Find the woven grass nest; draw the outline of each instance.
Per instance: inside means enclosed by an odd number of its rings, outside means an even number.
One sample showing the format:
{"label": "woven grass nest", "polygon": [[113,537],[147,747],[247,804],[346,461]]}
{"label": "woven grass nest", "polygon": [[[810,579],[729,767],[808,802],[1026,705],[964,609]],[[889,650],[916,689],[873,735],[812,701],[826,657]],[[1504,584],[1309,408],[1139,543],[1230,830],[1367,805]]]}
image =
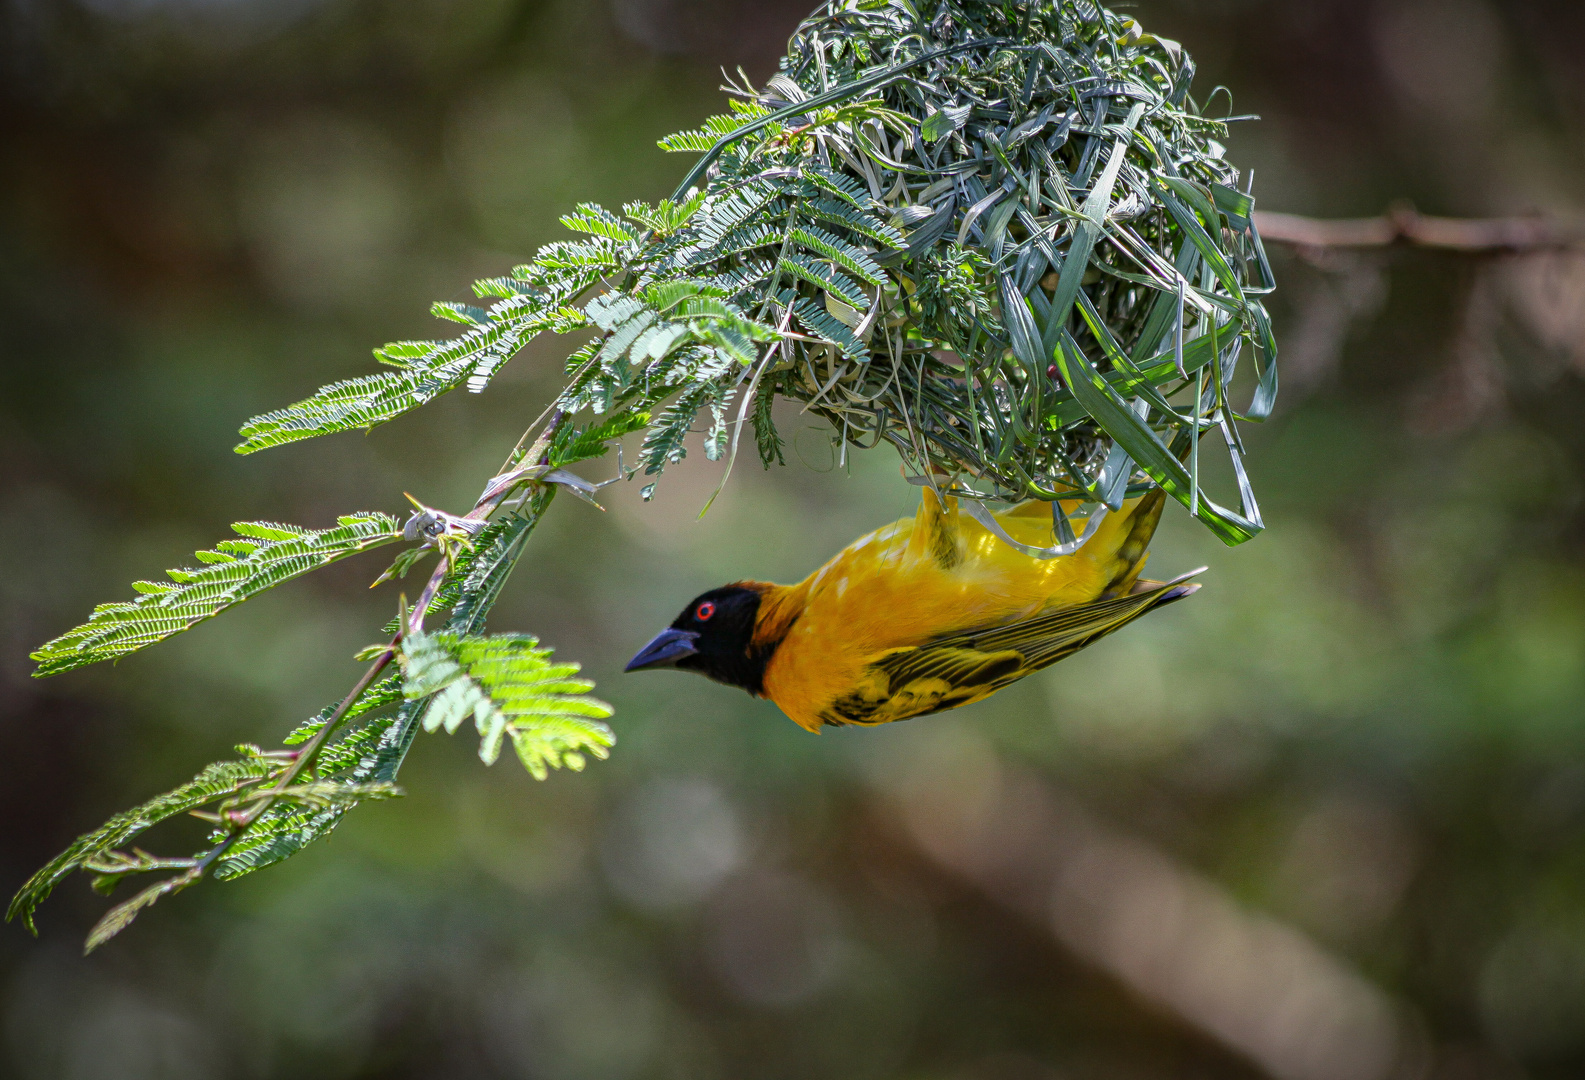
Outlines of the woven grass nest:
{"label": "woven grass nest", "polygon": [[[554,468],[596,455],[626,432],[645,430],[640,466],[653,476],[684,456],[688,434],[703,425],[707,456],[732,460],[748,427],[767,466],[783,458],[771,408],[779,395],[828,420],[843,448],[893,443],[916,480],[958,495],[985,521],[984,501],[1053,501],[1058,555],[1083,540],[1070,523],[1159,485],[1229,544],[1261,529],[1236,423],[1267,417],[1276,395],[1276,347],[1260,297],[1274,286],[1252,219],[1252,198],[1223,153],[1228,120],[1205,117],[1189,90],[1194,66],[1178,44],[1146,34],[1135,21],[1081,0],[1029,4],[986,0],[832,0],[799,26],[779,71],[765,86],[729,85],[731,112],[661,142],[663,149],[702,155],[670,200],[625,204],[620,215],[586,202],[561,220],[580,238],[549,244],[509,275],[474,284],[491,307],[438,303],[434,313],[470,328],[452,340],[396,343],[375,351],[388,370],[328,386],[303,402],[249,420],[238,452],[384,423],[462,384],[477,392],[529,340],[544,332],[600,331],[567,361],[568,385],[548,413],[546,464]],[[1206,496],[1200,465],[1238,495],[1236,511]],[[1208,435],[1218,458],[1201,462]]]}
{"label": "woven grass nest", "polygon": [[[1227,122],[1206,117],[1189,93],[1194,66],[1179,44],[1149,35],[1132,19],[1092,4],[833,0],[799,25],[778,73],[761,90],[738,84],[732,113],[662,143],[670,150],[707,152],[679,190],[679,202],[702,180],[705,207],[683,232],[727,255],[710,266],[738,305],[797,334],[756,377],[762,404],[772,391],[803,403],[857,447],[890,441],[919,476],[946,475],[963,496],[1006,501],[1082,494],[1088,506],[1111,506],[1154,485],[1164,488],[1230,544],[1260,530],[1259,513],[1244,473],[1237,419],[1264,420],[1276,393],[1276,348],[1260,297],[1275,285],[1251,217],[1252,199],[1223,154]],[[1200,490],[1198,443],[1213,430],[1233,462],[1241,509],[1221,507]],[[1241,409],[1230,398],[1245,344],[1253,358]]]}

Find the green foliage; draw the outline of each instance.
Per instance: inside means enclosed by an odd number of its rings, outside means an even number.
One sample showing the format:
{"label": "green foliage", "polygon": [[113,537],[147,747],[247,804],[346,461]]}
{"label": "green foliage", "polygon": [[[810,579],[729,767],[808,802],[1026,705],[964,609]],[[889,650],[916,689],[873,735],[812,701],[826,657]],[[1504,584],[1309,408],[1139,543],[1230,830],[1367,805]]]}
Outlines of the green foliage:
{"label": "green foliage", "polygon": [[118,658],[180,633],[234,605],[286,581],[343,558],[401,539],[401,525],[390,515],[363,513],[341,517],[336,527],[319,531],[271,523],[239,523],[231,526],[241,539],[221,541],[215,549],[196,552],[201,568],[169,570],[170,582],[136,581],[133,587],[142,595],[131,601],[96,606],[88,622],[50,641],[31,655],[39,664],[36,675],[52,675],[104,660]]}
{"label": "green foliage", "polygon": [[733,108],[733,114],[713,116],[707,119],[700,129],[677,133],[659,141],[661,148],[671,152],[706,152],[722,137],[730,134],[750,123],[770,115],[771,110],[757,103],[734,101],[729,103]]}
{"label": "green foliage", "polygon": [[[761,89],[734,87],[729,112],[661,142],[664,149],[704,155],[668,201],[626,204],[620,215],[586,202],[560,219],[576,238],[549,244],[509,274],[475,283],[482,304],[436,303],[431,313],[466,328],[451,340],[390,343],[375,352],[388,371],[328,385],[305,400],[246,422],[239,453],[382,424],[463,384],[475,393],[538,334],[594,332],[571,356],[546,429],[531,428],[467,516],[425,511],[448,530],[404,552],[381,579],[403,576],[431,549],[443,554],[413,612],[403,612],[358,690],[293,733],[290,765],[234,763],[148,805],[78,842],[20,892],[12,912],[26,918],[65,872],[96,868],[105,879],[169,867],[183,870],[112,911],[93,940],[115,933],[143,907],[210,872],[227,879],[278,861],[330,832],[352,806],[388,794],[419,728],[453,730],[472,715],[488,763],[509,739],[534,776],[603,756],[615,740],[589,684],[526,635],[483,636],[485,619],[559,484],[587,497],[594,487],[563,470],[642,430],[636,466],[652,476],[685,457],[687,439],[702,427],[707,458],[731,457],[747,417],[765,465],[784,457],[771,406],[779,395],[826,419],[837,439],[865,448],[890,441],[913,474],[948,474],[950,492],[975,501],[1074,498],[1080,514],[1159,485],[1230,544],[1262,528],[1235,424],[1267,416],[1276,392],[1275,347],[1260,296],[1273,286],[1251,217],[1253,201],[1223,156],[1224,122],[1203,117],[1188,92],[1194,66],[1175,44],[1142,33],[1133,21],[1078,0],[1026,6],[977,0],[859,3],[833,0],[798,27],[780,71]],[[134,652],[302,572],[403,537],[394,518],[359,514],[324,532],[250,524],[167,583],[138,583],[139,600],[109,605],[35,654],[42,675]],[[165,815],[218,800],[211,850],[190,861],[115,852],[115,846]],[[1200,484],[1199,441],[1213,429],[1222,435],[1240,489],[1238,511],[1214,503]],[[1246,345],[1255,359],[1249,405],[1234,408],[1234,380]],[[378,678],[393,658],[404,666],[402,680]],[[443,628],[426,632],[424,620],[450,610]]]}
{"label": "green foliage", "polygon": [[538,648],[537,638],[521,635],[474,637],[441,633],[409,637],[404,646],[405,696],[410,701],[430,700],[423,722],[426,731],[444,729],[451,734],[471,715],[481,738],[479,755],[486,764],[493,764],[509,736],[525,768],[538,779],[544,779],[551,768],[583,769],[585,752],[603,760],[616,739],[610,728],[599,720],[611,716],[611,707],[585,694],[594,684],[576,677],[579,664],[550,664],[551,649]]}
{"label": "green foliage", "polygon": [[751,419],[755,434],[756,446],[763,465],[767,470],[774,464],[785,465],[783,453],[784,440],[776,429],[771,413],[775,395],[774,385],[761,388],[755,397]]}
{"label": "green foliage", "polygon": [[65,876],[78,869],[94,874],[94,889],[109,894],[124,877],[174,869],[182,872],[147,887],[109,911],[90,932],[84,950],[90,952],[130,924],[141,910],[198,880],[217,856],[241,846],[255,847],[278,829],[261,819],[233,834],[222,828],[212,839],[222,845],[209,854],[185,858],[158,858],[134,847],[129,853],[118,849],[156,824],[182,813],[192,814],[226,824],[259,800],[270,799],[273,810],[306,814],[330,812],[340,813],[364,800],[394,797],[401,792],[390,782],[352,783],[315,777],[299,783],[280,783],[291,763],[290,754],[266,754],[250,744],[236,747],[240,759],[211,764],[186,784],[115,816],[97,829],[82,836],[27,881],[12,899],[6,919],[21,919],[28,930],[34,930],[33,913]]}
{"label": "green foliage", "polygon": [[[540,503],[541,493],[535,493],[534,502],[522,512],[507,515],[491,523],[462,554],[436,594],[429,613],[452,610],[451,622],[472,624],[475,613],[479,615],[478,625],[482,626],[482,618],[493,604],[496,594],[489,591],[493,582],[504,584],[504,573],[509,573],[549,500],[547,491]],[[386,633],[396,633],[399,625],[394,621],[385,628]]]}
{"label": "green foliage", "polygon": [[[316,775],[350,785],[394,782],[428,706],[427,701],[405,701],[400,677],[377,682],[343,716],[344,730],[326,743],[317,760]],[[445,628],[451,633],[478,634],[555,490],[547,487],[533,493],[522,511],[505,516],[481,533],[439,590],[433,610],[451,609]],[[219,881],[234,878],[280,861],[333,831],[356,802],[317,809],[289,805],[271,806],[216,864],[214,874]],[[285,740],[288,745],[300,745],[315,737],[336,709],[329,705]]]}
{"label": "green foliage", "polygon": [[613,441],[631,432],[644,429],[650,421],[650,414],[642,411],[623,411],[607,418],[601,423],[591,425],[585,430],[568,424],[558,430],[548,452],[549,462],[558,468],[606,455]]}
{"label": "green foliage", "polygon": [[316,780],[282,789],[273,795],[274,802],[243,831],[233,834],[218,829],[211,839],[220,855],[214,863],[214,876],[219,880],[228,880],[287,858],[330,831],[348,811],[365,801],[398,797],[402,791],[389,781],[361,782],[333,780]]}
{"label": "green foliage", "polygon": [[285,768],[285,761],[260,754],[254,747],[238,747],[241,759],[211,764],[184,785],[112,817],[99,828],[78,838],[71,846],[30,877],[13,898],[7,912],[7,921],[20,918],[30,931],[34,930],[33,913],[59,882],[71,872],[88,867],[161,821],[190,811],[273,779]]}
{"label": "green foliage", "polygon": [[202,876],[202,869],[195,864],[176,876],[158,882],[145,888],[129,900],[111,909],[90,931],[85,941],[84,954],[92,952],[131,924],[140,912],[164,897],[179,891],[197,882]]}
{"label": "green foliage", "polygon": [[659,239],[678,231],[689,220],[702,204],[705,195],[695,189],[682,201],[663,200],[654,207],[640,201],[624,204],[623,213],[631,220],[656,234]]}
{"label": "green foliage", "polygon": [[[587,325],[585,317],[568,303],[599,280],[602,270],[615,268],[612,261],[581,255],[520,269],[522,276],[475,283],[478,295],[499,297],[489,310],[438,304],[433,310],[438,317],[467,323],[474,328],[457,338],[444,341],[398,342],[376,350],[376,358],[398,370],[332,383],[297,404],[252,418],[240,429],[244,440],[236,449],[244,454],[320,435],[373,428],[466,383],[471,392],[482,391],[496,372],[524,345],[544,331],[567,333]],[[560,248],[597,249],[586,245],[552,245]]]}
{"label": "green foliage", "polygon": [[[398,795],[394,781],[427,708],[427,702],[405,700],[400,677],[373,683],[344,708],[329,706],[289,735],[285,743],[312,759],[312,766],[295,783],[279,784],[294,759],[288,753],[265,754],[252,747],[239,747],[242,759],[211,765],[186,785],[112,818],[103,827],[82,837],[33,876],[14,897],[7,915],[33,928],[33,912],[63,878],[75,870],[88,871],[102,890],[126,875],[174,869],[181,873],[151,885],[111,910],[91,932],[86,947],[94,949],[133,921],[140,910],[210,874],[223,881],[285,859],[331,832],[349,810],[363,802]],[[453,612],[445,625],[451,634],[477,634],[553,495],[552,486],[531,491],[526,506],[484,530],[448,577],[439,600]],[[197,810],[217,824],[208,853],[190,858],[160,859],[135,849],[130,855],[117,849],[160,821]],[[526,733],[519,751],[545,763],[560,763],[582,751],[597,752],[558,733],[559,720],[551,723],[542,744]],[[341,726],[314,755],[309,751],[332,719]],[[401,536],[394,518],[383,523],[392,540]],[[257,812],[243,823],[225,815]]]}
{"label": "green foliage", "polygon": [[[347,711],[342,721],[348,728],[326,743],[317,760],[317,774],[350,785],[394,782],[424,718],[429,702],[405,700],[400,677],[377,682]],[[484,630],[487,616],[523,552],[530,535],[554,496],[554,487],[535,490],[521,511],[503,517],[479,536],[438,593],[435,610],[451,609],[444,629],[452,634],[475,635]],[[230,879],[278,862],[331,832],[355,803],[316,810],[286,805],[269,808],[214,867],[217,880]],[[330,705],[288,737],[287,745],[300,745],[315,737],[336,709]]]}
{"label": "green foliage", "polygon": [[428,546],[419,546],[401,552],[386,571],[381,574],[374,584],[378,585],[390,580],[405,579],[410,570],[431,553]]}

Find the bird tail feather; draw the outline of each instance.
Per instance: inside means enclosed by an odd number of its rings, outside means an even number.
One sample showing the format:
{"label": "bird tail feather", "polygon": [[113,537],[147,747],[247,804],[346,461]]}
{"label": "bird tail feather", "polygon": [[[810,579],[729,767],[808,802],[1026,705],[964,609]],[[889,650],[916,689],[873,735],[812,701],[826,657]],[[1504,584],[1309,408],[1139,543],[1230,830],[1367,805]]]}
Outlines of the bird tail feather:
{"label": "bird tail feather", "polygon": [[1158,488],[1144,495],[1133,505],[1129,520],[1129,531],[1118,547],[1117,558],[1123,569],[1102,592],[1103,599],[1131,594],[1148,558],[1148,548],[1159,523],[1165,503],[1165,494]]}
{"label": "bird tail feather", "polygon": [[1130,592],[1072,608],[1062,609],[1021,622],[973,634],[973,647],[985,651],[1016,649],[1024,654],[1028,668],[1035,669],[1050,665],[1112,633],[1158,607],[1181,599],[1197,591],[1201,587],[1189,580],[1206,570],[1201,568],[1165,582],[1138,582]]}

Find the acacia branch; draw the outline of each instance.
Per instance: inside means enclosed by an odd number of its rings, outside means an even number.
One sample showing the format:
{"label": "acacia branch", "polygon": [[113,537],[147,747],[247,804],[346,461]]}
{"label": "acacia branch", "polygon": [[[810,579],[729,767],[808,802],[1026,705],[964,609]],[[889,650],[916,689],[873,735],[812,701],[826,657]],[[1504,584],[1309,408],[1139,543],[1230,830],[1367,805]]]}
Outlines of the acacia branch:
{"label": "acacia branch", "polygon": [[1469,253],[1517,253],[1564,249],[1585,245],[1585,219],[1564,219],[1537,215],[1482,219],[1448,218],[1420,214],[1411,204],[1395,204],[1379,217],[1347,219],[1319,219],[1277,212],[1255,211],[1254,219],[1263,240],[1310,248],[1374,248],[1402,245]]}
{"label": "acacia branch", "polygon": [[[308,743],[295,753],[290,765],[248,810],[225,815],[230,830],[219,843],[192,864],[180,879],[183,887],[202,876],[224,855],[291,785],[302,771],[311,766],[328,739],[358,700],[393,661],[405,632],[399,631]],[[423,615],[444,581],[449,569],[447,561],[443,559],[434,572],[409,620],[405,633],[417,634],[422,630]],[[467,517],[472,520],[485,520],[516,484],[498,483],[488,487]],[[545,460],[552,439],[566,415],[558,408],[526,456],[532,459]],[[105,928],[127,905],[121,905],[102,920],[100,926]],[[91,950],[99,930],[97,926],[89,939]],[[108,937],[119,929],[118,925],[102,936]]]}
{"label": "acacia branch", "polygon": [[[503,477],[498,477],[486,489],[464,520],[484,521],[497,509],[508,494],[528,477],[509,473]],[[406,631],[409,635],[416,635],[422,632],[425,617],[431,604],[443,585],[451,569],[448,559],[441,558],[409,616]],[[547,463],[550,445],[557,431],[566,418],[566,413],[557,406],[552,413],[549,421],[523,459],[543,465]]]}
{"label": "acacia branch", "polygon": [[264,813],[281,793],[290,787],[300,773],[312,764],[319,751],[350,710],[396,657],[396,651],[402,640],[402,636],[399,632],[375,659],[369,668],[306,745],[299,751],[289,766],[272,787],[263,793],[264,799],[249,810],[232,818],[233,830],[219,847],[206,856],[203,865],[207,866]]}

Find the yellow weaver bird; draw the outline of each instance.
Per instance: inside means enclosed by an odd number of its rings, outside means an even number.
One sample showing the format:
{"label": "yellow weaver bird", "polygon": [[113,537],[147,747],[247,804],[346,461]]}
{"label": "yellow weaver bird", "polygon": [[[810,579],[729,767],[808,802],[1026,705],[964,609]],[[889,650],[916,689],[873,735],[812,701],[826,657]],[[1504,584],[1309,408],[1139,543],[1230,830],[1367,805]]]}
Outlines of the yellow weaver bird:
{"label": "yellow weaver bird", "polygon": [[[795,722],[814,733],[824,725],[876,725],[969,704],[1072,654],[1147,612],[1197,591],[1199,585],[1139,580],[1165,499],[1159,490],[1124,504],[1074,554],[1042,560],[1019,552],[946,499],[926,488],[919,512],[858,539],[796,586],[744,580],[703,593],[631,660],[627,672],[671,667],[694,672],[772,700]],[[1055,546],[1050,504],[1032,501],[994,515],[1012,539],[1031,547]]]}

